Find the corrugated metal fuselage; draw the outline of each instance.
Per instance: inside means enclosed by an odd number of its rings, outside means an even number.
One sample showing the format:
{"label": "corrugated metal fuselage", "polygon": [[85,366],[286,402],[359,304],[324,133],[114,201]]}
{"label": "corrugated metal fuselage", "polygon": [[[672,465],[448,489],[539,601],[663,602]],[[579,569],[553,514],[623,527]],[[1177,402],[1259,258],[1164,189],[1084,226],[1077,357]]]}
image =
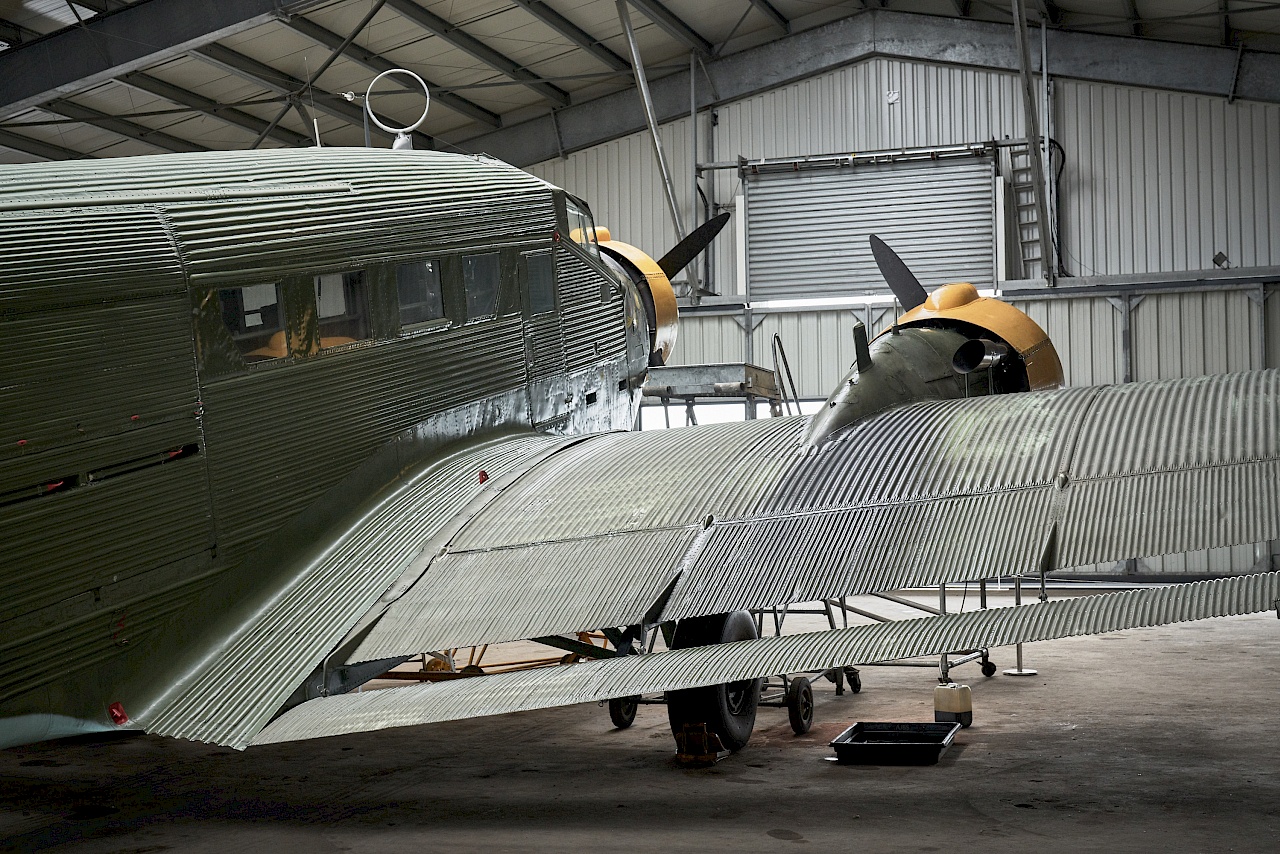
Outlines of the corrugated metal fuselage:
{"label": "corrugated metal fuselage", "polygon": [[[303,555],[332,545],[332,528],[379,492],[460,441],[515,430],[569,433],[628,428],[634,418],[649,347],[638,296],[586,250],[569,242],[563,193],[502,164],[436,153],[332,151],[165,157],[0,171],[0,463],[0,582],[7,593],[0,617],[0,744],[37,740],[109,725],[113,698],[153,696],[155,681],[188,668],[199,638],[227,632],[287,589]],[[547,270],[555,283],[548,303]]]}

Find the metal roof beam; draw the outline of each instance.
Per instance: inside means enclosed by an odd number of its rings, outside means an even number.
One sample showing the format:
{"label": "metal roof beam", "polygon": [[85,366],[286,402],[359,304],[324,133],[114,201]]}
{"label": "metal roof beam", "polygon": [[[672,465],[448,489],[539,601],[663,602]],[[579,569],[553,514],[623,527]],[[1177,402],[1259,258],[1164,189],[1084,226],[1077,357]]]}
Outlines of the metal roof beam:
{"label": "metal roof beam", "polygon": [[[493,128],[501,127],[501,118],[496,114],[465,98],[450,92],[438,92],[439,85],[423,78],[431,91],[432,101]],[[286,22],[289,27],[326,48],[337,49],[345,41],[343,37],[301,16],[295,16]],[[344,56],[376,74],[401,67],[377,54],[352,42],[343,52]]]}
{"label": "metal roof beam", "polygon": [[[228,106],[155,77],[141,72],[133,72],[118,78],[119,82],[182,106],[188,107],[196,112],[241,128],[257,135],[267,128],[268,122],[241,110]],[[278,126],[270,132],[270,137],[288,146],[304,146],[311,143],[311,138]]]}
{"label": "metal roof beam", "polygon": [[543,82],[540,77],[504,55],[486,45],[457,26],[409,0],[388,0],[388,5],[398,13],[418,26],[455,46],[508,77],[520,83],[559,106],[567,106],[570,102],[570,96],[566,91],[549,83]]}
{"label": "metal roof beam", "polygon": [[776,25],[783,29],[788,35],[791,31],[791,22],[775,8],[769,0],[750,0],[752,6],[753,6],[767,17]]}
{"label": "metal roof beam", "polygon": [[[307,86],[304,81],[219,44],[213,43],[191,50],[192,54],[265,89],[291,99],[298,97]],[[307,94],[308,100],[314,100],[315,108],[355,126],[364,128],[364,110],[339,96],[313,88]],[[413,135],[416,147],[431,149],[434,143],[428,135],[416,131]],[[382,130],[370,129],[380,134]]]}
{"label": "metal roof beam", "polygon": [[163,131],[150,128],[125,119],[115,117],[86,106],[62,99],[56,99],[40,107],[43,110],[99,127],[121,136],[142,142],[166,152],[192,152],[209,151],[207,147],[173,136]]}
{"label": "metal roof beam", "polygon": [[957,13],[961,17],[970,17],[972,5],[972,0],[952,0]]}
{"label": "metal roof beam", "polygon": [[[736,100],[877,56],[1012,71],[1019,68],[1010,25],[970,19],[870,10],[734,54],[704,62],[712,85],[698,85],[699,108]],[[1212,46],[1159,42],[1129,37],[1049,29],[1049,72],[1056,76],[1225,97],[1230,94],[1238,60],[1240,65],[1235,97],[1280,104],[1280,55]],[[643,130],[646,122],[634,87],[558,111],[554,120],[548,115],[469,139],[460,145],[472,151],[487,152],[522,167]],[[662,123],[689,115],[689,75],[686,69],[650,83],[657,118]],[[1034,65],[1039,59],[1040,45],[1037,38],[1030,46]]]}
{"label": "metal roof beam", "polygon": [[0,97],[0,119],[105,82],[113,78],[180,55],[196,47],[318,5],[322,0],[220,0],[214,4],[205,0],[143,0],[139,2],[90,19],[40,39],[0,53],[0,80],[5,81]]}
{"label": "metal roof beam", "polygon": [[0,40],[12,46],[21,44],[40,37],[40,33],[18,24],[4,19],[0,19]]}
{"label": "metal roof beam", "polygon": [[43,141],[34,139],[0,128],[0,146],[5,148],[43,158],[47,160],[63,160],[90,158],[94,156],[84,153]]}
{"label": "metal roof beam", "polygon": [[541,0],[511,0],[517,5],[583,50],[614,71],[622,71],[629,70],[630,66],[624,59]]}
{"label": "metal roof beam", "polygon": [[668,9],[658,0],[627,0],[630,4],[671,36],[706,58],[712,55],[714,46],[691,27]]}

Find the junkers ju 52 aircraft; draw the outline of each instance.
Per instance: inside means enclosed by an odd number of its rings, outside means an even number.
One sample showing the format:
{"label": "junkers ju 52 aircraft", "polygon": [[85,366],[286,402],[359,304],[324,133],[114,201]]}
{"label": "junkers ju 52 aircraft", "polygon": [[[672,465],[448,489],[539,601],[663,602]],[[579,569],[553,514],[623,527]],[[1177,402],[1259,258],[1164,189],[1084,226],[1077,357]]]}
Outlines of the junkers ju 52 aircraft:
{"label": "junkers ju 52 aircraft", "polygon": [[[883,246],[876,252],[907,313],[871,342],[859,336],[856,363],[817,416],[631,433],[647,368],[669,355],[677,317],[669,278],[709,241],[713,224],[657,262],[594,225],[585,203],[496,160],[440,153],[327,148],[0,167],[0,731],[3,745],[125,727],[234,747],[666,691],[673,728],[704,722],[731,749],[750,737],[760,676],[1269,609],[1280,596],[1277,573],[808,634],[758,638],[746,611],[828,598],[1272,539],[1280,535],[1280,376],[1275,371],[1065,390],[1054,345],[1020,310],[955,283],[926,294]],[[609,629],[616,643],[589,662],[366,692],[352,689],[419,653],[526,639],[557,643],[588,629]],[[670,650],[649,653],[646,639],[667,628]]]}

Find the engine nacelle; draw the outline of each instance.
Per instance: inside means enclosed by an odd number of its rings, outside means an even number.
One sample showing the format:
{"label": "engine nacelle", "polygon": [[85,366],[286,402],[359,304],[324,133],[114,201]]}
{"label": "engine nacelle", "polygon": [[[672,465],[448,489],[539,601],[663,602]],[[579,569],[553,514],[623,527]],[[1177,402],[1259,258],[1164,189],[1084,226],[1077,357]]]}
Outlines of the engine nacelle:
{"label": "engine nacelle", "polygon": [[637,287],[644,303],[650,342],[650,365],[661,365],[667,362],[675,343],[678,325],[678,310],[675,293],[671,283],[656,261],[639,248],[613,239],[607,227],[597,226],[595,232],[600,249],[622,269]]}
{"label": "engine nacelle", "polygon": [[996,298],[980,296],[973,284],[962,282],[943,285],[929,294],[924,303],[902,315],[895,324],[901,328],[920,327],[949,328],[967,335],[971,338],[1004,344],[1014,351],[1003,362],[1025,376],[1025,387],[1005,390],[1036,390],[1058,388],[1063,385],[1062,365],[1055,348],[1044,330],[1026,314],[1013,306]]}
{"label": "engine nacelle", "polygon": [[919,400],[955,398],[1061,387],[1063,381],[1061,361],[1046,333],[1026,314],[999,299],[980,297],[971,283],[954,283],[935,289],[922,304],[902,315],[893,326],[868,344],[862,324],[854,326],[855,344],[858,360],[807,426],[804,442],[812,448],[821,445],[834,433],[882,411]]}

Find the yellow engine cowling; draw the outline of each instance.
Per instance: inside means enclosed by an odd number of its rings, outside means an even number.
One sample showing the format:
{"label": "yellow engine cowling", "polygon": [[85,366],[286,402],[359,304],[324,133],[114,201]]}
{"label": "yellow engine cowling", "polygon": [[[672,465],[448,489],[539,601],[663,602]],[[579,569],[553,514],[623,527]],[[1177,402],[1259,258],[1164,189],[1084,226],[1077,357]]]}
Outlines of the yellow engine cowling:
{"label": "yellow engine cowling", "polygon": [[928,326],[957,323],[981,329],[1006,344],[1019,354],[1025,366],[1029,390],[1060,388],[1064,382],[1061,361],[1047,333],[1030,317],[1010,304],[994,298],[980,296],[973,284],[961,282],[943,285],[930,293],[925,302],[900,316],[896,324],[901,327]]}
{"label": "yellow engine cowling", "polygon": [[639,248],[613,239],[608,228],[598,225],[594,230],[597,243],[601,249],[625,268],[640,289],[645,302],[649,325],[651,353],[660,353],[661,363],[665,364],[669,358],[677,336],[678,320],[678,309],[675,294],[671,283],[656,261]]}

